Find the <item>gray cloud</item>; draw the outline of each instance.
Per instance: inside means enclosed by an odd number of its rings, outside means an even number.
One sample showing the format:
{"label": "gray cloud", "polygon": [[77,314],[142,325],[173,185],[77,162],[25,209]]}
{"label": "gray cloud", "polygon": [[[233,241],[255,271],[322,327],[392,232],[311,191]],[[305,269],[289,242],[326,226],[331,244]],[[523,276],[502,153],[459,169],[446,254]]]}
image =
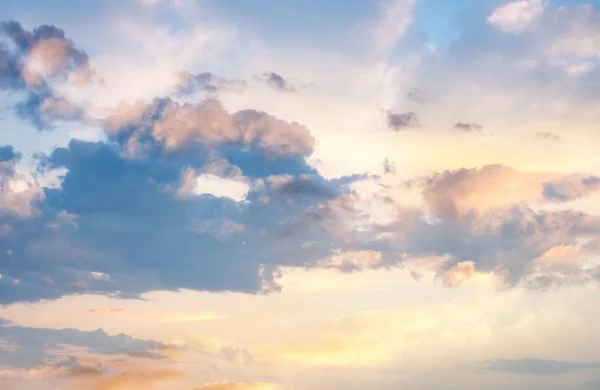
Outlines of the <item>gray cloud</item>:
{"label": "gray cloud", "polygon": [[600,364],[596,363],[581,363],[558,361],[539,359],[527,359],[511,360],[499,359],[497,360],[489,360],[484,363],[484,368],[489,370],[506,373],[538,375],[557,375],[564,374],[575,371],[590,370],[600,369]]}
{"label": "gray cloud", "polygon": [[399,131],[410,128],[419,127],[420,123],[417,114],[412,112],[402,113],[388,112],[387,117],[387,121],[388,125],[391,129],[395,131]]}
{"label": "gray cloud", "polygon": [[[523,173],[501,166],[491,166],[480,169],[451,171],[413,181],[405,185],[422,191],[424,206],[404,207],[400,201],[389,197],[383,189],[379,199],[394,207],[395,222],[375,227],[375,232],[384,237],[371,239],[371,248],[385,253],[383,264],[396,264],[404,259],[392,257],[392,253],[406,253],[410,256],[444,256],[448,259],[437,267],[438,274],[445,279],[451,274],[461,272],[465,278],[477,272],[493,273],[509,287],[521,282],[532,288],[546,288],[562,284],[582,284],[593,280],[598,272],[586,268],[582,262],[575,260],[583,253],[597,251],[592,245],[579,247],[578,243],[582,238],[600,237],[600,219],[585,213],[573,211],[535,211],[529,207],[528,203],[556,203],[579,198],[598,191],[597,180],[584,175],[556,175]],[[547,190],[549,183],[554,192],[549,194]],[[558,256],[573,258],[570,262]]]}
{"label": "gray cloud", "polygon": [[298,88],[285,79],[280,75],[274,72],[266,72],[262,74],[261,79],[268,85],[275,90],[291,92],[296,91]]}
{"label": "gray cloud", "polygon": [[592,381],[579,384],[576,388],[578,390],[599,390],[600,388],[600,380],[596,380]]}
{"label": "gray cloud", "polygon": [[223,90],[228,91],[240,91],[244,89],[247,84],[245,81],[237,80],[228,80],[221,78],[210,72],[206,72],[194,74],[184,71],[179,74],[178,84],[176,86],[176,92],[181,95],[189,95],[201,92],[205,92],[213,94]]}
{"label": "gray cloud", "polygon": [[407,100],[415,102],[421,104],[426,104],[431,103],[434,99],[432,95],[425,91],[421,89],[413,87],[407,94]]}
{"label": "gray cloud", "polygon": [[554,133],[550,132],[540,132],[536,133],[536,135],[537,137],[542,138],[548,140],[554,141],[558,141],[560,140],[560,136]]}
{"label": "gray cloud", "polygon": [[459,122],[454,125],[454,129],[465,132],[480,132],[483,128],[482,126],[476,123]]}

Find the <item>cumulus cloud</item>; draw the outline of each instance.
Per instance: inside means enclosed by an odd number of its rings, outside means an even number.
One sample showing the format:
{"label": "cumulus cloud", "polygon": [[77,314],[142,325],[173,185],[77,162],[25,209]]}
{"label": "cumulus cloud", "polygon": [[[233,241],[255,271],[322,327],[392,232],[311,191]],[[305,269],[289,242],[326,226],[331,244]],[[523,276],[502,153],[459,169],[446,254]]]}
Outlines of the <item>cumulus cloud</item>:
{"label": "cumulus cloud", "polygon": [[[597,217],[573,210],[555,211],[534,211],[533,205],[556,204],[585,197],[597,192],[596,177],[580,174],[525,173],[499,165],[480,168],[449,171],[402,184],[405,190],[395,194],[384,187],[379,197],[394,218],[371,227],[372,234],[366,238],[374,248],[384,248],[384,263],[404,263],[404,256],[394,258],[393,253],[404,253],[411,257],[443,257],[433,268],[444,283],[450,287],[457,286],[473,278],[486,279],[498,287],[506,288],[521,283],[533,288],[542,288],[564,284],[582,284],[594,279],[594,266],[583,260],[592,248],[578,242],[599,235],[600,221]],[[406,194],[415,191],[417,199],[414,204],[403,204]],[[574,249],[566,252],[559,249],[564,246]]]}
{"label": "cumulus cloud", "polygon": [[[63,81],[70,80],[77,83],[84,83],[89,82],[93,72],[90,66],[88,57],[86,53],[76,48],[73,42],[67,38],[63,30],[49,25],[44,25],[36,28],[31,31],[26,31],[17,21],[3,21],[0,26],[0,32],[7,38],[14,47],[2,47],[2,54],[8,66],[2,69],[1,75],[7,85],[24,87],[36,86],[55,80]],[[14,80],[8,80],[11,76]]]}
{"label": "cumulus cloud", "polygon": [[[39,169],[46,173],[65,171],[61,184],[53,188],[39,188],[39,214],[27,221],[16,214],[6,221],[6,234],[0,236],[1,257],[6,260],[0,271],[5,276],[0,282],[5,301],[53,298],[69,293],[102,292],[128,296],[159,288],[182,288],[257,292],[269,284],[270,274],[280,264],[307,264],[324,256],[337,245],[340,220],[331,203],[349,191],[349,184],[357,178],[326,180],[305,161],[313,152],[315,140],[307,128],[296,122],[288,122],[263,112],[249,109],[229,113],[218,100],[211,98],[195,103],[179,103],[169,98],[116,106],[108,116],[94,119],[78,117],[79,112],[53,96],[51,102],[35,104],[31,116],[46,124],[58,118],[89,121],[104,130],[109,140],[98,142],[73,141],[39,158]],[[307,241],[319,242],[310,252],[289,250]],[[279,185],[267,177],[290,177]],[[34,109],[52,105],[52,115]],[[67,214],[74,223],[59,223]]]}
{"label": "cumulus cloud", "polygon": [[25,91],[27,95],[26,100],[18,103],[16,107],[17,114],[23,118],[31,120],[38,129],[51,128],[53,120],[66,119],[82,119],[83,113],[80,107],[64,98],[57,92],[57,88],[68,84],[77,87],[84,86],[92,82],[95,74],[89,63],[89,59],[86,53],[75,47],[73,41],[66,37],[64,31],[54,26],[46,25],[40,26],[30,31],[25,30],[17,21],[5,21],[0,24],[0,36],[4,37],[8,42],[0,45],[0,88],[11,91]]}
{"label": "cumulus cloud", "polygon": [[139,103],[132,105],[121,105],[115,112],[104,120],[110,135],[121,142],[127,142],[127,148],[134,153],[143,153],[153,147],[152,142],[159,142],[167,151],[197,145],[206,146],[228,144],[232,145],[241,144],[258,147],[264,155],[270,158],[293,155],[308,156],[313,152],[314,139],[306,127],[296,122],[289,123],[262,112],[251,110],[243,110],[233,114],[228,113],[217,100],[210,99],[197,104],[181,104],[166,98],[157,100],[145,106]]}
{"label": "cumulus cloud", "polygon": [[431,178],[424,191],[424,198],[427,204],[436,215],[443,217],[458,215],[463,215],[470,210],[480,210],[499,209],[522,203],[529,203],[562,202],[580,198],[592,194],[600,189],[600,179],[590,176],[576,174],[570,175],[522,173],[510,168],[498,165],[484,167],[480,169],[467,169],[446,172]]}

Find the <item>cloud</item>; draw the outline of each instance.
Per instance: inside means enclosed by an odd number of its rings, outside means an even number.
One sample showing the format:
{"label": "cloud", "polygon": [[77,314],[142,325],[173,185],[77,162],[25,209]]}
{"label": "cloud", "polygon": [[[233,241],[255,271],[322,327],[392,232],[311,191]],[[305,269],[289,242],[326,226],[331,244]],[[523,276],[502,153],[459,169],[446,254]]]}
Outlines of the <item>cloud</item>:
{"label": "cloud", "polygon": [[482,126],[476,123],[471,123],[459,122],[454,125],[454,129],[464,132],[470,132],[468,133],[476,132],[480,132],[483,128]]}
{"label": "cloud", "polygon": [[409,101],[413,101],[420,104],[426,104],[430,103],[434,100],[433,96],[429,93],[421,89],[412,87],[410,90],[407,94],[407,98]]}
{"label": "cloud", "polygon": [[600,380],[593,380],[595,381],[585,382],[580,384],[575,388],[578,390],[595,390],[600,389]]}
{"label": "cloud", "polygon": [[396,44],[403,36],[413,22],[414,13],[416,2],[415,0],[383,0],[379,2],[379,16],[373,32],[374,36],[374,46],[378,54],[382,53],[386,53],[393,48]]}
{"label": "cloud", "polygon": [[145,107],[141,104],[119,106],[115,113],[104,120],[110,135],[121,143],[127,143],[127,148],[133,153],[141,153],[153,147],[152,142],[159,144],[167,151],[196,145],[205,146],[229,144],[240,144],[256,146],[264,154],[270,158],[293,155],[306,156],[311,155],[315,141],[306,127],[296,122],[289,123],[262,112],[251,110],[243,110],[233,114],[228,113],[217,100],[209,99],[197,104],[180,104],[168,98],[156,99]]}
{"label": "cloud", "polygon": [[488,21],[503,31],[513,33],[519,33],[532,25],[540,17],[546,6],[545,1],[543,0],[521,0],[517,1],[511,2],[493,11],[493,13],[489,16]]}
{"label": "cloud", "polygon": [[0,149],[0,221],[14,217],[30,217],[36,212],[35,203],[44,198],[37,181],[16,171],[16,166],[21,158],[21,154],[15,151],[12,146],[2,146]]}
{"label": "cloud", "polygon": [[560,136],[552,132],[539,132],[535,134],[537,135],[536,136],[540,138],[552,141],[558,141],[561,139]]}
{"label": "cloud", "polygon": [[[533,288],[546,288],[563,284],[574,285],[586,283],[595,278],[594,265],[584,259],[596,250],[580,242],[600,234],[600,222],[596,216],[572,210],[542,211],[533,209],[534,205],[555,205],[592,195],[598,190],[595,177],[581,174],[525,173],[498,165],[480,168],[449,171],[403,183],[399,192],[394,192],[393,187],[382,186],[377,197],[390,215],[386,222],[367,226],[370,233],[363,237],[373,249],[381,251],[384,256],[383,264],[405,264],[405,257],[393,255],[403,253],[410,257],[442,256],[443,260],[437,263],[434,268],[441,280],[448,286],[459,286],[465,281],[475,278],[488,280],[498,287],[507,288],[520,284]],[[565,263],[543,262],[537,261],[554,248],[573,245],[575,256],[568,254],[569,261]],[[412,196],[415,201],[407,203]]]}
{"label": "cloud", "polygon": [[194,390],[282,390],[285,389],[281,386],[273,383],[259,382],[250,383],[228,382],[221,382],[219,383],[213,383],[207,384],[203,386],[195,388]]}
{"label": "cloud", "polygon": [[124,311],[124,309],[120,308],[99,308],[95,309],[90,309],[86,310],[86,313],[97,314],[109,314],[120,313]]}
{"label": "cloud", "polygon": [[563,202],[583,197],[592,194],[600,189],[600,181],[596,177],[576,174],[568,175],[528,173],[522,173],[507,167],[498,165],[484,167],[480,169],[466,169],[455,171],[449,171],[431,178],[424,191],[424,198],[427,204],[435,214],[441,217],[456,215],[463,215],[470,210],[475,209],[482,210],[502,208],[521,203],[542,203]]}
{"label": "cloud", "polygon": [[[53,351],[68,350],[68,346],[82,347],[91,353],[105,355],[123,355],[143,357],[149,359],[161,359],[162,355],[154,351],[164,348],[164,345],[156,341],[136,339],[123,334],[115,336],[109,335],[101,329],[89,332],[80,331],[75,329],[64,329],[60,330],[22,327],[9,324],[0,325],[0,339],[14,347],[7,349],[0,349],[0,365],[16,368],[27,369],[35,368],[46,361],[50,361],[54,358]],[[59,361],[59,366],[51,365],[55,368],[64,366],[64,361]]]}
{"label": "cloud", "polygon": [[392,130],[396,131],[400,131],[409,128],[419,127],[420,123],[417,114],[412,112],[402,113],[389,112],[387,115],[387,121],[388,125]]}
{"label": "cloud", "polygon": [[206,92],[210,94],[214,94],[224,90],[225,91],[240,91],[246,88],[247,84],[245,81],[233,80],[228,80],[221,78],[210,72],[206,72],[193,74],[186,71],[179,72],[178,82],[176,86],[176,93],[183,96],[192,95],[201,92]]}
{"label": "cloud", "polygon": [[78,84],[89,82],[93,74],[87,54],[76,48],[73,42],[65,36],[64,31],[51,25],[43,25],[27,32],[17,21],[5,21],[0,24],[0,33],[6,37],[14,47],[2,47],[0,58],[4,57],[7,66],[2,68],[1,78],[4,80],[3,84],[14,88],[23,88],[37,86],[56,81],[71,81]]}
{"label": "cloud", "polygon": [[0,35],[9,42],[0,45],[0,89],[12,91],[25,91],[27,98],[16,104],[16,112],[20,117],[30,120],[39,129],[51,129],[55,120],[83,119],[84,115],[82,108],[62,96],[57,89],[69,85],[79,88],[91,84],[95,79],[95,72],[91,67],[86,53],[75,47],[74,43],[65,34],[63,30],[51,25],[42,25],[30,31],[25,30],[17,21],[2,21],[0,25]]}
{"label": "cloud", "polygon": [[383,258],[382,253],[375,251],[351,251],[347,252],[340,251],[327,258],[320,261],[320,265],[327,268],[336,268],[346,272],[367,270],[365,269],[375,268],[382,265]]}
{"label": "cloud", "polygon": [[27,99],[16,104],[16,112],[19,117],[29,120],[39,129],[50,129],[54,128],[54,122],[59,121],[84,121],[88,118],[82,107],[64,98],[52,94],[51,90],[47,90],[42,92],[33,92],[29,93]]}
{"label": "cloud", "polygon": [[20,156],[19,155],[14,149],[11,145],[0,146],[0,163],[4,163],[13,161],[14,160],[18,160]]}
{"label": "cloud", "polygon": [[[54,188],[43,188],[37,204],[38,215],[30,220],[14,217],[7,221],[8,233],[0,237],[0,257],[8,259],[0,269],[5,278],[0,280],[5,301],[51,299],[70,293],[100,292],[131,296],[150,290],[179,288],[257,292],[269,285],[270,275],[279,264],[309,264],[324,256],[338,244],[341,222],[331,203],[350,191],[349,185],[359,177],[327,181],[305,162],[313,151],[315,140],[307,128],[297,122],[287,122],[260,111],[246,109],[231,114],[215,99],[183,104],[165,97],[148,103],[124,104],[116,107],[111,115],[99,121],[109,140],[100,142],[72,141],[38,160],[40,170],[46,173],[65,171],[61,184]],[[305,241],[318,241],[311,253],[289,249],[301,247]],[[267,177],[290,177],[278,185]],[[76,223],[57,223],[69,214]]]}
{"label": "cloud", "polygon": [[55,378],[62,379],[92,379],[97,378],[103,375],[104,368],[100,365],[94,365],[94,366],[82,364],[80,360],[73,356],[69,355],[45,360],[40,365],[27,369],[17,369],[13,368],[0,370],[0,380],[18,381],[22,383],[31,380],[40,379],[48,381]]}
{"label": "cloud", "polygon": [[564,374],[575,371],[590,370],[595,370],[600,369],[600,364],[592,363],[581,363],[558,361],[538,359],[531,359],[509,360],[499,359],[485,362],[484,367],[489,370],[500,372],[518,374],[549,375],[557,375]]}
{"label": "cloud", "polygon": [[91,388],[94,390],[125,390],[135,388],[140,388],[149,389],[154,388],[161,383],[181,378],[182,376],[181,372],[167,369],[155,370],[150,370],[146,369],[129,372],[125,372],[103,378],[95,382]]}
{"label": "cloud", "polygon": [[261,79],[270,87],[276,90],[281,91],[285,91],[292,92],[298,89],[280,75],[274,72],[266,72],[262,74]]}

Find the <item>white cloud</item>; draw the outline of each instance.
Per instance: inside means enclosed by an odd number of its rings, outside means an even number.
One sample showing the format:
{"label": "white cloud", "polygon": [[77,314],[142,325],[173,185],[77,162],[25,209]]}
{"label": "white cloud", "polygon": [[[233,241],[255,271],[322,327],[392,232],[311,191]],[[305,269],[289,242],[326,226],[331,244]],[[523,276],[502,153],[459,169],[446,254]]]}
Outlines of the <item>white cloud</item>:
{"label": "white cloud", "polygon": [[379,53],[384,53],[391,49],[403,36],[412,23],[416,2],[415,0],[385,0],[381,2],[380,15],[375,31],[375,45]]}
{"label": "white cloud", "polygon": [[521,0],[519,1],[511,2],[497,9],[489,16],[488,21],[501,30],[507,32],[514,33],[518,33],[523,31],[532,25],[544,11],[546,4],[544,0]]}
{"label": "white cloud", "polygon": [[243,181],[224,178],[211,174],[202,174],[196,178],[195,186],[192,190],[192,193],[197,195],[206,194],[210,194],[216,197],[227,197],[239,202],[244,201],[245,200],[249,190],[249,184]]}

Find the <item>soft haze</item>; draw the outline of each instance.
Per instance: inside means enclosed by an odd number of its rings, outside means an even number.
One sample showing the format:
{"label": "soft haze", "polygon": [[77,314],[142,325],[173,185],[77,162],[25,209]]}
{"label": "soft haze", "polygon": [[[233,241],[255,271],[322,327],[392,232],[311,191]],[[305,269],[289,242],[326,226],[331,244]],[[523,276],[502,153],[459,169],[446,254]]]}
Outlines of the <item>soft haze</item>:
{"label": "soft haze", "polygon": [[520,0],[130,0],[82,1],[0,0],[0,388],[10,390],[398,390],[600,390],[600,130],[600,5],[596,1]]}

